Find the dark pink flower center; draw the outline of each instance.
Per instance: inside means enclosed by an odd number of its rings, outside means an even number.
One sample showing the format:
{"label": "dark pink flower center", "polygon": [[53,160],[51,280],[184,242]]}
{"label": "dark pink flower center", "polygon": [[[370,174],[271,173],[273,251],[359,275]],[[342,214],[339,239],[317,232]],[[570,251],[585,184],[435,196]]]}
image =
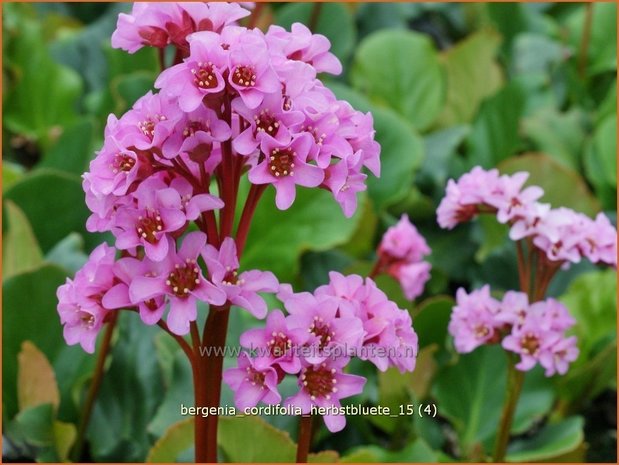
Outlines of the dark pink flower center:
{"label": "dark pink flower center", "polygon": [[326,346],[330,342],[332,338],[335,334],[331,329],[329,324],[324,322],[323,318],[315,316],[312,324],[309,328],[309,332],[319,338],[319,347],[322,348]]}
{"label": "dark pink flower center", "polygon": [[259,115],[255,115],[254,118],[256,126],[256,133],[265,132],[274,138],[277,133],[280,125],[278,120],[271,114],[269,110],[262,109]]}
{"label": "dark pink flower center", "polygon": [[291,347],[292,343],[290,339],[282,332],[277,332],[273,331],[272,334],[272,339],[267,342],[267,346],[271,355],[275,357],[280,357],[286,354],[286,353]]}
{"label": "dark pink flower center", "polygon": [[226,272],[222,280],[222,283],[226,285],[235,285],[239,283],[238,275],[238,271],[230,268],[231,267],[227,267]]}
{"label": "dark pink flower center", "polygon": [[261,372],[256,370],[252,367],[246,367],[247,375],[245,379],[253,385],[257,385],[263,387],[265,382],[265,374]]}
{"label": "dark pink flower center", "polygon": [[319,131],[319,129],[311,125],[308,126],[302,129],[304,129],[304,130],[312,135],[317,145],[322,145],[322,144],[327,136],[326,134]]}
{"label": "dark pink flower center", "polygon": [[269,165],[271,173],[276,177],[294,175],[294,168],[295,166],[294,161],[297,154],[290,148],[286,148],[282,149],[276,148],[273,149],[269,158]]}
{"label": "dark pink flower center", "polygon": [[301,380],[306,391],[310,395],[310,399],[314,400],[319,397],[323,397],[328,400],[331,396],[332,393],[336,393],[337,389],[335,386],[337,382],[335,376],[336,370],[328,368],[324,363],[319,366],[311,366],[303,369],[301,373]]}
{"label": "dark pink flower center", "polygon": [[143,216],[139,216],[136,228],[138,235],[147,242],[154,244],[158,242],[157,233],[162,231],[164,226],[162,219],[158,212],[150,212]]}
{"label": "dark pink flower center", "polygon": [[202,89],[207,89],[205,90],[216,88],[218,85],[218,80],[216,75],[214,71],[214,65],[210,62],[206,63],[198,62],[198,68],[193,68],[191,71],[194,76],[194,82],[196,86]]}
{"label": "dark pink flower center", "polygon": [[95,321],[95,316],[86,312],[80,311],[80,320],[83,326],[89,329],[93,328]]}
{"label": "dark pink flower center", "polygon": [[115,174],[119,172],[128,172],[135,166],[136,160],[127,154],[119,153],[115,155],[113,162],[110,166],[111,166],[112,170]]}
{"label": "dark pink flower center", "polygon": [[232,78],[232,82],[238,86],[249,87],[253,87],[256,83],[256,75],[253,68],[249,66],[237,66],[234,71]]}
{"label": "dark pink flower center", "polygon": [[481,339],[485,338],[489,333],[490,331],[487,326],[486,326],[482,324],[477,324],[474,331],[476,338]]}
{"label": "dark pink flower center", "polygon": [[531,333],[526,333],[522,338],[520,342],[522,349],[523,353],[530,355],[535,355],[539,349],[540,343],[538,337]]}
{"label": "dark pink flower center", "polygon": [[203,122],[201,121],[192,121],[187,124],[183,132],[184,139],[195,135],[195,133],[201,131],[205,132],[210,133],[210,125],[208,121]]}
{"label": "dark pink flower center", "polygon": [[181,298],[185,298],[188,296],[189,292],[194,290],[200,282],[199,276],[200,270],[195,260],[187,259],[185,263],[181,265],[177,264],[172,272],[168,276],[166,284],[174,295]]}

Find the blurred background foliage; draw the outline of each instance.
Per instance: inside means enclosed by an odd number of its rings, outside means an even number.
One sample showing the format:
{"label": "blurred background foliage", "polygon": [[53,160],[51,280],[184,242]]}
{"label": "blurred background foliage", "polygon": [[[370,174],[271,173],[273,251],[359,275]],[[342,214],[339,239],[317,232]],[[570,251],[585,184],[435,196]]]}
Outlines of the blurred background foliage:
{"label": "blurred background foliage", "polygon": [[[351,401],[384,405],[436,403],[439,417],[349,417],[347,429],[334,435],[321,428],[316,433],[311,461],[480,461],[491,450],[504,392],[506,363],[498,347],[485,347],[463,357],[454,353],[446,328],[456,289],[489,283],[498,291],[517,287],[515,254],[504,227],[484,219],[449,232],[438,229],[434,213],[447,181],[476,165],[505,171],[529,170],[532,182],[545,188],[545,200],[593,215],[602,210],[616,221],[616,3],[339,4],[272,4],[263,9],[259,24],[305,22],[317,14],[316,31],[326,35],[344,66],[344,75],[326,82],[337,94],[360,109],[372,111],[382,152],[383,175],[371,180],[356,215],[347,221],[326,192],[303,190],[290,212],[276,211],[271,191],[262,201],[253,224],[243,266],[269,269],[299,289],[313,289],[327,280],[328,270],[362,273],[370,269],[381,233],[407,212],[432,246],[432,277],[423,296],[415,303],[405,301],[396,282],[380,277],[379,284],[391,298],[412,312],[422,348],[414,374],[380,373],[362,362],[352,368],[370,379],[365,392]],[[152,86],[159,69],[153,49],[129,55],[109,47],[118,12],[130,9],[128,4],[82,3],[3,4],[3,168],[3,456],[5,460],[67,461],[78,434],[81,407],[93,373],[95,358],[64,344],[56,310],[55,288],[79,268],[92,248],[109,237],[85,233],[87,213],[79,177],[101,144],[107,114],[119,115]],[[582,263],[557,276],[551,289],[576,316],[581,355],[566,377],[546,378],[538,370],[529,373],[518,409],[508,461],[616,461],[616,273]],[[179,416],[179,403],[192,404],[191,372],[184,356],[167,335],[141,324],[134,315],[122,315],[92,418],[86,432],[87,447],[80,459],[97,461],[192,460],[190,424]],[[292,461],[296,420],[285,416],[221,421],[221,458],[232,461]],[[257,323],[245,313],[233,312],[228,341],[236,345],[240,332]],[[231,393],[225,390],[223,402],[231,405]],[[295,387],[284,384],[284,395]]]}

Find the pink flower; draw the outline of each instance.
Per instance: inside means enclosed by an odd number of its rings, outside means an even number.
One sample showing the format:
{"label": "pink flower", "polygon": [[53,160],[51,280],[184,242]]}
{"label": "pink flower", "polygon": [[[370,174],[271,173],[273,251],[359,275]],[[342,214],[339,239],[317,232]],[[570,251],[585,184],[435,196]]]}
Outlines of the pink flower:
{"label": "pink flower", "polygon": [[86,352],[94,353],[96,338],[104,323],[109,310],[102,303],[103,296],[113,285],[114,276],[113,271],[115,256],[115,249],[104,243],[94,249],[85,265],[77,272],[73,280],[67,278],[66,283],[58,288],[57,292],[58,304],[57,308],[63,328],[64,337],[67,344],[72,345],[79,343]]}
{"label": "pink flower", "polygon": [[407,262],[418,262],[431,252],[424,237],[420,234],[415,226],[409,220],[408,215],[404,214],[396,225],[389,228],[383,236],[378,251],[379,255],[385,255],[390,261],[395,260],[401,260]]}
{"label": "pink flower", "polygon": [[241,345],[251,350],[261,350],[257,356],[265,359],[268,365],[280,367],[284,372],[293,374],[298,373],[301,369],[301,360],[297,349],[306,342],[309,336],[308,332],[301,329],[291,329],[282,311],[278,310],[273,310],[267,317],[265,328],[258,328],[250,329],[241,335],[240,341]]}
{"label": "pink flower", "polygon": [[[192,159],[197,159],[200,161],[206,161],[214,143],[220,143],[231,138],[231,130],[227,123],[217,117],[216,113],[212,110],[203,106],[199,106],[196,110],[184,114],[176,123],[174,130],[162,146],[163,155],[169,159],[175,158],[182,153],[188,153]],[[212,172],[214,168],[209,166],[208,172]]]}
{"label": "pink flower", "polygon": [[263,102],[259,107],[250,109],[245,104],[242,99],[235,99],[232,104],[234,110],[249,123],[248,127],[239,134],[233,141],[233,147],[238,154],[245,155],[252,155],[263,140],[271,138],[276,140],[280,143],[286,144],[290,142],[292,135],[300,126],[304,119],[303,113],[295,110],[283,111],[283,98],[280,92],[271,94],[265,95]]}
{"label": "pink flower", "polygon": [[238,358],[238,367],[225,370],[223,374],[223,380],[234,392],[234,398],[237,408],[242,410],[256,406],[261,401],[267,404],[279,404],[281,401],[281,397],[277,389],[278,377],[276,370],[269,366],[257,366],[254,359],[250,358],[247,353],[242,352]]}
{"label": "pink flower", "polygon": [[182,230],[187,222],[185,215],[181,208],[181,198],[177,191],[166,186],[164,182],[157,178],[152,178],[143,182],[134,194],[138,205],[134,207],[124,207],[118,211],[113,231],[116,237],[116,246],[122,250],[134,250],[139,246],[143,246],[147,256],[154,261],[161,261],[165,259],[168,253],[169,244],[166,235]]}
{"label": "pink flower", "polygon": [[[157,263],[145,258],[141,260],[131,257],[128,257],[119,259],[114,266],[114,274],[121,282],[112,287],[103,297],[103,304],[106,308],[115,309],[131,308],[136,306],[136,304],[131,300],[129,292],[129,287],[132,281],[137,277],[141,276],[152,277],[161,274],[163,266],[161,262]],[[153,325],[160,321],[165,309],[165,297],[161,295],[144,301],[137,302],[138,311],[142,321],[148,325]]]}
{"label": "pink flower", "polygon": [[216,305],[223,305],[226,300],[226,294],[210,282],[205,279],[199,266],[197,260],[206,243],[206,236],[200,232],[191,232],[185,237],[180,248],[177,253],[172,241],[161,272],[155,276],[138,276],[134,278],[129,287],[129,295],[132,302],[137,304],[165,295],[170,303],[170,311],[167,318],[167,322],[171,331],[180,336],[189,333],[189,324],[197,318],[197,302],[201,301]]}
{"label": "pink flower", "polygon": [[496,335],[496,329],[501,323],[494,317],[499,311],[499,302],[490,296],[490,287],[486,285],[480,289],[473,291],[469,294],[462,288],[458,289],[456,296],[456,305],[452,313],[448,328],[449,333],[454,337],[454,343],[457,351],[461,353],[467,353],[484,344],[494,340]]}
{"label": "pink flower", "polygon": [[367,190],[367,186],[365,182],[367,175],[361,173],[361,152],[359,151],[346,157],[342,160],[336,163],[329,165],[325,170],[325,176],[324,185],[328,187],[333,194],[335,199],[340,205],[343,211],[344,215],[348,218],[352,217],[357,208],[357,193]]}
{"label": "pink flower", "polygon": [[593,263],[603,263],[615,267],[617,266],[617,233],[616,229],[611,223],[606,215],[599,213],[596,217],[594,221],[589,220],[584,225],[583,238],[579,244],[579,249],[584,256]]}
{"label": "pink flower", "polygon": [[523,190],[522,187],[528,178],[530,173],[522,172],[518,172],[511,176],[505,175],[500,177],[495,190],[486,198],[484,203],[491,205],[497,209],[497,218],[500,223],[506,223],[521,217],[526,217],[529,210],[534,204],[543,194],[543,189],[537,186],[530,186]]}
{"label": "pink flower", "polygon": [[268,307],[265,301],[258,293],[263,292],[275,293],[279,287],[278,279],[270,272],[264,272],[256,270],[248,271],[238,274],[239,263],[237,255],[236,245],[233,239],[229,237],[222,242],[219,250],[208,244],[201,253],[209,271],[211,282],[227,295],[227,301],[248,311],[257,318],[263,319],[266,315]]}
{"label": "pink flower", "polygon": [[268,48],[263,36],[255,30],[247,31],[239,36],[236,42],[230,45],[229,54],[229,71],[228,82],[238,93],[247,108],[254,109],[261,104],[266,94],[274,93],[280,90],[280,81],[271,66]]}
{"label": "pink flower", "polygon": [[290,299],[285,302],[286,308],[291,314],[287,319],[289,329],[300,329],[310,335],[306,345],[312,348],[304,353],[304,358],[310,363],[319,363],[333,355],[345,358],[351,352],[360,347],[364,334],[363,325],[360,319],[354,316],[338,316],[338,301],[325,296],[317,298],[308,293],[297,294],[295,299]]}
{"label": "pink flower", "polygon": [[[336,408],[340,406],[340,400],[361,393],[367,379],[360,376],[342,373],[342,361],[326,361],[320,364],[308,365],[302,369],[298,380],[299,392],[293,396],[286,399],[284,405],[291,405],[300,408],[304,414],[310,413],[313,405],[321,407]],[[336,432],[342,430],[347,422],[344,415],[330,413],[322,417],[330,432]]]}
{"label": "pink flower", "polygon": [[408,300],[413,300],[423,293],[426,282],[430,279],[430,273],[431,265],[427,262],[420,262],[416,263],[394,264],[389,269],[389,273],[398,280],[402,288],[403,293]]}
{"label": "pink flower", "polygon": [[537,363],[542,355],[548,348],[549,337],[553,337],[553,333],[542,324],[534,318],[527,318],[521,326],[514,326],[510,335],[506,336],[503,340],[502,345],[505,349],[520,355],[520,361],[515,367],[522,371],[527,371],[533,368]]}
{"label": "pink flower", "polygon": [[576,345],[576,337],[572,336],[567,338],[557,337],[556,341],[551,343],[547,349],[547,350],[541,353],[539,359],[540,365],[545,368],[545,376],[552,376],[557,373],[563,376],[567,371],[570,363],[578,359],[579,351]]}
{"label": "pink flower", "polygon": [[221,46],[220,35],[212,32],[201,32],[192,36],[190,43],[190,55],[184,62],[167,69],[160,74],[155,83],[155,87],[160,89],[167,94],[173,97],[177,97],[180,108],[185,112],[192,112],[200,106],[204,97],[211,94],[217,94],[225,88],[225,81],[222,75],[227,65],[227,53]]}
{"label": "pink flower", "polygon": [[323,180],[325,172],[316,166],[307,163],[307,158],[313,142],[309,134],[301,134],[294,137],[290,144],[280,144],[273,140],[262,140],[261,149],[265,156],[260,162],[249,171],[249,181],[255,184],[273,184],[276,190],[276,205],[281,210],[287,210],[294,201],[296,194],[296,184],[306,187],[317,187]]}
{"label": "pink flower", "polygon": [[578,247],[582,240],[584,235],[584,226],[588,218],[567,208],[558,208],[550,210],[546,216],[542,218],[538,227],[538,231],[533,240],[534,245],[543,251],[549,260],[556,261],[578,263],[581,259],[581,254]]}
{"label": "pink flower", "polygon": [[326,72],[331,74],[338,75],[342,72],[342,66],[338,59],[329,50],[331,45],[329,41],[325,36],[318,34],[312,34],[310,30],[304,25],[300,23],[293,23],[290,32],[279,26],[274,25],[270,26],[266,34],[266,38],[270,46],[283,55],[286,59],[301,61],[310,65],[318,72]]}

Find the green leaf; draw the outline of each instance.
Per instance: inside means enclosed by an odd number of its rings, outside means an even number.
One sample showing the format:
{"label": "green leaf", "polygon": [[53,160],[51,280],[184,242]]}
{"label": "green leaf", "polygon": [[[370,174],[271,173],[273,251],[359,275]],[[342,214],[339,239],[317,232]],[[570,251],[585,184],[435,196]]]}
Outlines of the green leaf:
{"label": "green leaf", "polygon": [[73,231],[83,233],[88,239],[88,244],[97,245],[100,235],[87,234],[85,230],[85,223],[88,216],[88,211],[84,202],[84,195],[80,180],[77,176],[46,168],[31,173],[15,184],[5,194],[5,198],[12,201],[21,208],[28,218],[35,234],[44,252],[48,251],[59,241]]}
{"label": "green leaf", "polygon": [[443,127],[470,122],[476,114],[480,104],[487,97],[495,93],[502,85],[502,73],[495,59],[501,40],[500,35],[492,30],[483,30],[470,35],[443,54],[443,62],[447,78],[446,102],[437,124]]}
{"label": "green leaf", "polygon": [[357,50],[351,74],[353,86],[368,96],[376,103],[389,106],[402,115],[420,131],[428,129],[436,119],[442,107],[445,97],[445,76],[440,64],[438,55],[428,36],[408,31],[386,30],[373,33],[362,41]]}
{"label": "green leaf", "polygon": [[377,446],[362,446],[354,449],[341,458],[340,462],[347,463],[434,463],[438,462],[438,457],[435,451],[432,450],[424,440],[419,438],[411,442],[402,449],[398,451],[389,451]]}
{"label": "green leaf", "polygon": [[[459,360],[455,365],[449,366],[438,374],[433,385],[433,391],[440,413],[451,421],[458,434],[464,457],[469,457],[482,445],[488,453],[493,444],[504,400],[507,371],[507,358],[501,346],[483,346],[468,354],[460,356]],[[521,433],[545,416],[552,406],[554,399],[551,382],[543,376],[543,370],[537,368],[527,374],[520,399],[518,403],[512,428],[512,433]]]}
{"label": "green leaf", "polygon": [[419,305],[413,321],[413,325],[419,338],[419,347],[423,348],[432,344],[436,344],[440,347],[444,347],[447,335],[447,326],[455,303],[453,297],[443,296],[435,296],[422,301]]}
{"label": "green leaf", "polygon": [[329,86],[338,98],[347,101],[359,111],[371,112],[374,119],[375,135],[376,140],[381,146],[381,177],[377,178],[370,174],[367,181],[369,194],[377,211],[385,207],[393,205],[404,198],[409,191],[413,181],[414,174],[424,158],[424,148],[419,135],[409,124],[396,113],[387,108],[382,108],[372,105],[363,95],[344,85],[337,83],[330,83]]}
{"label": "green leaf", "polygon": [[11,201],[7,200],[5,204],[5,208],[9,225],[8,233],[5,236],[5,244],[3,248],[4,255],[3,258],[4,267],[3,280],[25,271],[37,268],[43,261],[42,253],[32,230],[32,228],[22,210]]}
{"label": "green leaf", "polygon": [[86,262],[88,257],[84,252],[84,241],[81,235],[77,233],[71,233],[59,242],[49,251],[45,257],[46,262],[55,264],[63,268],[72,273],[74,273],[80,269]]}
{"label": "green leaf", "polygon": [[617,164],[616,153],[616,126],[617,122],[616,113],[614,109],[612,114],[600,121],[596,128],[592,139],[585,149],[584,162],[585,172],[589,181],[593,184],[597,195],[605,209],[610,210],[616,210],[616,197],[617,179],[616,168]]}
{"label": "green leaf", "polygon": [[544,154],[529,153],[521,156],[511,158],[501,163],[498,168],[501,173],[511,174],[522,170],[531,173],[525,185],[536,185],[544,188],[544,195],[540,201],[549,203],[554,207],[566,206],[593,217],[600,209],[599,203],[589,190],[585,182],[579,173],[563,165]]}
{"label": "green leaf", "polygon": [[43,159],[38,166],[43,167],[52,168],[62,171],[80,176],[87,170],[89,161],[94,155],[93,138],[94,140],[94,121],[89,118],[85,118],[66,128],[61,136],[58,140],[45,154]]}
{"label": "green leaf", "polygon": [[53,426],[54,442],[59,461],[64,462],[69,461],[68,456],[75,441],[77,434],[76,426],[72,423],[67,423],[58,421],[54,421]]}
{"label": "green leaf", "polygon": [[53,432],[54,410],[52,404],[40,404],[40,405],[23,410],[14,419],[13,429],[23,438],[27,444],[40,448],[50,447],[54,441]]}
{"label": "green leaf", "polygon": [[576,108],[563,114],[552,108],[544,107],[537,112],[523,121],[524,134],[532,140],[537,151],[545,153],[568,168],[577,169],[580,165],[580,158],[585,138],[583,113]]}
{"label": "green leaf", "polygon": [[138,462],[144,460],[151,446],[151,437],[146,428],[163,400],[162,374],[155,356],[154,336],[161,331],[157,326],[145,326],[137,314],[120,313],[117,325],[118,337],[111,351],[111,363],[103,379],[95,405],[87,434],[93,459],[97,461],[131,461]]}
{"label": "green leaf", "polygon": [[56,63],[51,58],[43,38],[40,23],[28,19],[23,15],[18,15],[18,23],[9,25],[5,32],[10,39],[5,50],[6,58],[10,63],[14,80],[12,89],[5,102],[4,122],[11,131],[24,135],[39,142],[43,147],[47,147],[61,132],[63,127],[77,118],[76,110],[77,100],[82,90],[81,78],[72,70]]}
{"label": "green leaf", "polygon": [[583,419],[580,417],[571,417],[559,423],[547,425],[544,429],[530,439],[523,439],[514,441],[508,449],[507,456],[507,461],[512,462],[535,462],[543,460],[550,460],[555,457],[565,454],[579,447],[584,440],[583,427]]}
{"label": "green leaf", "polygon": [[291,25],[295,22],[299,22],[309,27],[311,18],[316,7],[320,9],[316,26],[311,32],[324,35],[331,41],[331,50],[341,61],[346,61],[352,51],[356,41],[356,29],[354,18],[344,4],[338,3],[322,3],[319,8],[317,3],[298,3],[294,2],[286,5],[279,9],[276,13],[276,21],[275,23],[289,30]]}
{"label": "green leaf", "polygon": [[[614,71],[617,65],[616,50],[617,32],[616,28],[617,16],[617,6],[612,2],[603,2],[592,5],[592,18],[590,32],[590,38],[588,47],[586,73],[590,76],[603,72]],[[568,39],[574,50],[579,50],[582,43],[582,37],[585,32],[585,18],[587,6],[582,5],[571,14],[566,22],[566,30],[569,34]]]}
{"label": "green leaf", "polygon": [[415,131],[400,117],[395,113],[387,109],[377,109],[372,111],[376,133],[376,140],[381,144],[381,175],[379,179],[370,174],[367,181],[369,194],[377,210],[387,207],[403,199],[413,183],[414,172],[419,166],[423,157],[423,146],[422,141]]}
{"label": "green leaf", "polygon": [[194,418],[187,418],[171,425],[157,441],[150,450],[146,458],[146,462],[151,463],[172,463],[177,461],[179,455],[186,450],[193,446],[194,438]]}
{"label": "green leaf", "polygon": [[588,272],[575,279],[561,299],[577,321],[574,329],[580,351],[579,358],[574,362],[567,375],[561,379],[561,385],[566,387],[560,390],[562,397],[581,405],[592,399],[616,380],[616,341],[617,275],[615,270]]}
{"label": "green leaf", "polygon": [[[422,180],[430,180],[434,186],[439,186],[442,191],[449,175],[452,162],[456,155],[457,148],[463,141],[470,132],[470,126],[462,125],[458,125],[430,133],[424,137],[424,150],[425,154],[419,174]],[[431,210],[436,210],[433,205]]]}
{"label": "green leaf", "polygon": [[519,84],[512,82],[492,97],[483,102],[479,113],[473,124],[472,131],[467,140],[468,152],[468,161],[471,166],[480,165],[485,168],[491,168],[499,162],[514,154],[520,146],[520,140],[518,132],[520,119],[524,111],[525,95]]}
{"label": "green leaf", "polygon": [[242,268],[270,270],[283,282],[289,282],[297,274],[299,267],[299,257],[303,251],[323,251],[347,242],[357,228],[365,199],[360,195],[360,203],[356,213],[352,218],[346,219],[330,193],[323,190],[298,188],[295,202],[289,210],[280,212],[275,205],[273,188],[269,188],[265,192],[255,212],[242,262]]}
{"label": "green leaf", "polygon": [[17,407],[16,381],[17,371],[17,357],[23,341],[30,340],[52,361],[64,346],[64,341],[61,327],[56,310],[56,288],[63,283],[66,277],[66,272],[54,265],[45,265],[35,270],[22,273],[4,280],[3,287],[2,337],[3,341],[2,364],[3,400],[5,408],[5,415],[9,418],[16,413]]}
{"label": "green leaf", "polygon": [[29,341],[22,342],[22,349],[18,356],[18,368],[17,389],[19,409],[23,410],[43,404],[50,404],[57,410],[60,400],[60,396],[54,371],[46,357],[34,344]]}
{"label": "green leaf", "polygon": [[[259,462],[265,462],[276,463],[293,461],[296,453],[296,446],[287,432],[276,429],[261,418],[256,416],[233,417],[227,416],[219,418],[219,425],[218,444],[228,462],[242,462],[246,463]],[[239,447],[240,443],[244,447]]]}
{"label": "green leaf", "polygon": [[20,165],[9,161],[3,160],[2,165],[2,191],[4,192],[10,188],[14,184],[22,178],[25,172],[24,168]]}

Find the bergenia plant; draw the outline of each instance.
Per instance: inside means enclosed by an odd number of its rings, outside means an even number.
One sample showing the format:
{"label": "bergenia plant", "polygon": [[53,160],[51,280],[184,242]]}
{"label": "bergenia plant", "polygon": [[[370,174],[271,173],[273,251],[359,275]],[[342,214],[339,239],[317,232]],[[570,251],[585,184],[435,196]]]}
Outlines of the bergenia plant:
{"label": "bergenia plant", "polygon": [[[266,327],[247,330],[239,342],[258,353],[240,355],[237,368],[226,371],[224,379],[233,390],[238,407],[277,403],[297,406],[306,415],[312,405],[337,407],[341,399],[361,393],[365,379],[345,372],[353,355],[374,363],[381,371],[392,365],[402,371],[414,370],[418,343],[410,315],[388,299],[371,278],[330,274],[330,282],[311,293],[296,293],[267,270],[243,270],[242,255],[256,207],[265,189],[276,189],[275,204],[281,211],[290,208],[300,187],[329,190],[348,218],[357,210],[357,193],[366,189],[367,174],[380,175],[380,148],[374,137],[372,114],[359,112],[339,99],[316,77],[318,73],[340,74],[343,66],[329,50],[329,40],[296,23],[290,31],[272,25],[266,32],[237,23],[251,12],[236,3],[136,3],[131,14],[120,14],[111,45],[133,53],[145,46],[158,48],[162,71],[154,84],[157,91],[145,94],[125,115],[108,117],[103,146],[82,178],[87,204],[92,213],[87,222],[88,231],[112,233],[114,245],[102,244],[94,250],[85,266],[58,289],[58,308],[67,344],[80,344],[86,352],[94,353],[97,335],[108,325],[100,349],[101,361],[106,356],[119,310],[135,311],[146,325],[157,325],[176,339],[192,365],[196,406],[213,408],[220,406],[223,350],[201,351],[201,347],[224,348],[230,311],[246,311],[258,319],[266,319]],[[400,280],[409,299],[420,293],[430,268],[421,260],[430,250],[406,218],[383,240],[376,272],[387,272]],[[200,462],[217,461],[217,415],[195,416],[195,459]],[[282,400],[277,387],[285,376],[297,377],[298,394]],[[345,417],[332,412],[323,417],[331,432],[342,429]],[[263,294],[276,294],[287,311],[269,310]],[[209,308],[203,328],[197,323],[204,304]],[[239,198],[242,178],[250,185],[246,198]],[[299,458],[307,457],[308,439]]]}
{"label": "bergenia plant", "polygon": [[567,308],[555,299],[546,297],[551,280],[559,272],[584,259],[599,265],[617,267],[617,231],[604,214],[600,213],[593,219],[567,208],[554,208],[538,201],[543,195],[543,190],[537,186],[524,187],[529,175],[525,171],[510,175],[500,175],[497,169],[487,170],[476,167],[456,181],[449,179],[446,193],[437,210],[438,223],[442,228],[451,229],[458,224],[472,220],[480,214],[496,215],[497,222],[509,225],[509,238],[515,242],[520,289],[506,292],[501,299],[494,298],[488,285],[468,293],[463,289],[457,290],[456,301],[448,328],[458,352],[467,354],[483,344],[500,344],[509,357],[508,392],[496,439],[494,461],[504,461],[515,410],[522,387],[525,373],[540,364],[548,376],[565,374],[579,354],[576,337],[569,334],[569,330],[575,323]]}

